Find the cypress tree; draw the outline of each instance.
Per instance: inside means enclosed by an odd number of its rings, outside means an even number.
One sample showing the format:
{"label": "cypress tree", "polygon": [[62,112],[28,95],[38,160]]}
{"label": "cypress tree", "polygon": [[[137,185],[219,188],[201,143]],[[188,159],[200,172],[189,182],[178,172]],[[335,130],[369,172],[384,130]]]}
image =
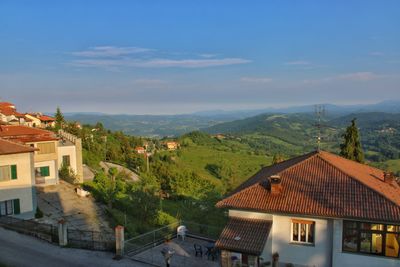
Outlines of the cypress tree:
{"label": "cypress tree", "polygon": [[57,107],[56,114],[55,113],[56,124],[56,128],[57,130],[62,128],[62,127],[65,122],[65,120],[63,114],[62,115],[61,111],[59,107]]}
{"label": "cypress tree", "polygon": [[341,136],[344,138],[344,143],[340,145],[341,150],[340,154],[344,157],[348,159],[362,163],[364,162],[364,155],[361,144],[360,139],[360,135],[358,129],[356,125],[356,118],[355,118],[351,121],[351,125],[346,128],[346,132]]}

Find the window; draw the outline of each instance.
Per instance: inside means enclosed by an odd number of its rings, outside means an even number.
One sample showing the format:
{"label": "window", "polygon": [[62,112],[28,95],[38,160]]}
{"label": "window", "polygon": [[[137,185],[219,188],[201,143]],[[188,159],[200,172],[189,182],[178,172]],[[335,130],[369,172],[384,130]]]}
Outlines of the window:
{"label": "window", "polygon": [[350,221],[343,221],[343,243],[342,250],[348,252],[352,252],[378,255],[399,258],[400,254],[399,248],[400,242],[400,225],[391,225],[370,223]]}
{"label": "window", "polygon": [[315,222],[311,221],[303,220],[292,219],[292,230],[291,241],[296,243],[313,244],[314,244],[315,226]]}
{"label": "window", "polygon": [[0,201],[0,216],[5,216],[15,214],[20,214],[20,208],[19,199],[13,199],[15,200]]}
{"label": "window", "polygon": [[0,166],[0,182],[2,181],[6,181],[13,180],[17,179],[17,166],[15,165],[7,165],[5,166]]}
{"label": "window", "polygon": [[64,155],[62,158],[62,162],[63,166],[68,167],[70,167],[70,156],[68,155]]}
{"label": "window", "polygon": [[35,177],[43,177],[50,176],[50,173],[49,166],[45,166],[43,167],[39,167],[35,168]]}
{"label": "window", "polygon": [[37,148],[40,150],[36,153],[41,154],[46,154],[55,153],[55,146],[54,142],[49,142],[51,143],[38,143],[37,146]]}

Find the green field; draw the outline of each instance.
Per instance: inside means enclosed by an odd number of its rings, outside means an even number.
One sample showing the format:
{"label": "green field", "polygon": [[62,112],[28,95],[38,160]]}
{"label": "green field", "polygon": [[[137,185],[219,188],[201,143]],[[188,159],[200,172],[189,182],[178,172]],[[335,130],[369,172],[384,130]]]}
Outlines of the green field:
{"label": "green field", "polygon": [[236,179],[235,184],[239,184],[259,170],[264,166],[270,165],[272,161],[272,157],[268,157],[263,155],[255,155],[247,150],[226,151],[213,147],[201,146],[196,145],[181,149],[179,153],[180,156],[176,158],[176,164],[181,168],[189,169],[196,172],[201,176],[215,182],[219,183],[219,180],[211,173],[207,170],[207,166],[213,164],[220,164],[221,161],[230,163]]}

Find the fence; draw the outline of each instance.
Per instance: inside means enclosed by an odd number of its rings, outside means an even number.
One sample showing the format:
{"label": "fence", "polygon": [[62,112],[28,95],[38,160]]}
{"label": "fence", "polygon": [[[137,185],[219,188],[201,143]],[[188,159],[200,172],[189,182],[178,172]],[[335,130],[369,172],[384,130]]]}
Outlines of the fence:
{"label": "fence", "polygon": [[112,233],[93,231],[85,231],[73,229],[67,229],[67,233],[68,245],[70,247],[85,249],[105,251],[115,251],[115,235]]}
{"label": "fence", "polygon": [[202,257],[195,257],[194,252],[194,244],[202,246],[204,250],[204,254],[208,250],[204,247],[211,242],[215,242],[223,228],[186,221],[179,221],[174,223],[132,238],[125,241],[124,246],[124,255],[134,260],[157,266],[164,266],[164,259],[161,253],[162,245],[166,239],[173,239],[177,237],[177,227],[180,225],[185,225],[188,231],[186,234],[187,237],[185,241],[179,240],[174,240],[169,244],[176,252],[173,257],[173,266],[190,266],[194,267],[211,266],[219,266],[218,260],[214,261],[209,260],[206,254]]}
{"label": "fence", "polygon": [[179,225],[179,221],[171,224],[157,229],[140,235],[132,238],[125,241],[124,246],[124,254],[132,256],[163,243],[167,239],[171,239],[176,237],[176,229]]}
{"label": "fence", "polygon": [[24,220],[12,217],[5,216],[0,218],[0,226],[10,230],[16,231],[20,233],[30,235],[49,242],[58,244],[59,240],[58,231],[58,227],[51,224],[39,223],[34,221],[28,220]]}
{"label": "fence", "polygon": [[179,225],[185,225],[188,230],[187,235],[189,237],[206,240],[217,240],[222,230],[222,227],[218,227],[201,224],[196,223],[187,221],[178,221],[171,224],[146,233],[137,236],[132,238],[125,241],[124,246],[124,255],[135,255],[144,251],[148,249],[159,245],[167,239],[172,239],[176,237],[176,230]]}

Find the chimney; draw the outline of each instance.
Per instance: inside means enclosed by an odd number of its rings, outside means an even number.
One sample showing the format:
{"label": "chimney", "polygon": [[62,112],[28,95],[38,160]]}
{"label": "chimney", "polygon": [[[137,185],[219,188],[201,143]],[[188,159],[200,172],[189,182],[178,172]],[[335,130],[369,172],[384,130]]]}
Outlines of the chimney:
{"label": "chimney", "polygon": [[395,177],[393,173],[391,172],[384,172],[384,182],[390,184],[392,184],[395,179]]}
{"label": "chimney", "polygon": [[277,195],[281,193],[282,189],[281,181],[281,177],[278,175],[273,175],[268,179],[270,180],[271,190],[271,194],[273,195]]}

